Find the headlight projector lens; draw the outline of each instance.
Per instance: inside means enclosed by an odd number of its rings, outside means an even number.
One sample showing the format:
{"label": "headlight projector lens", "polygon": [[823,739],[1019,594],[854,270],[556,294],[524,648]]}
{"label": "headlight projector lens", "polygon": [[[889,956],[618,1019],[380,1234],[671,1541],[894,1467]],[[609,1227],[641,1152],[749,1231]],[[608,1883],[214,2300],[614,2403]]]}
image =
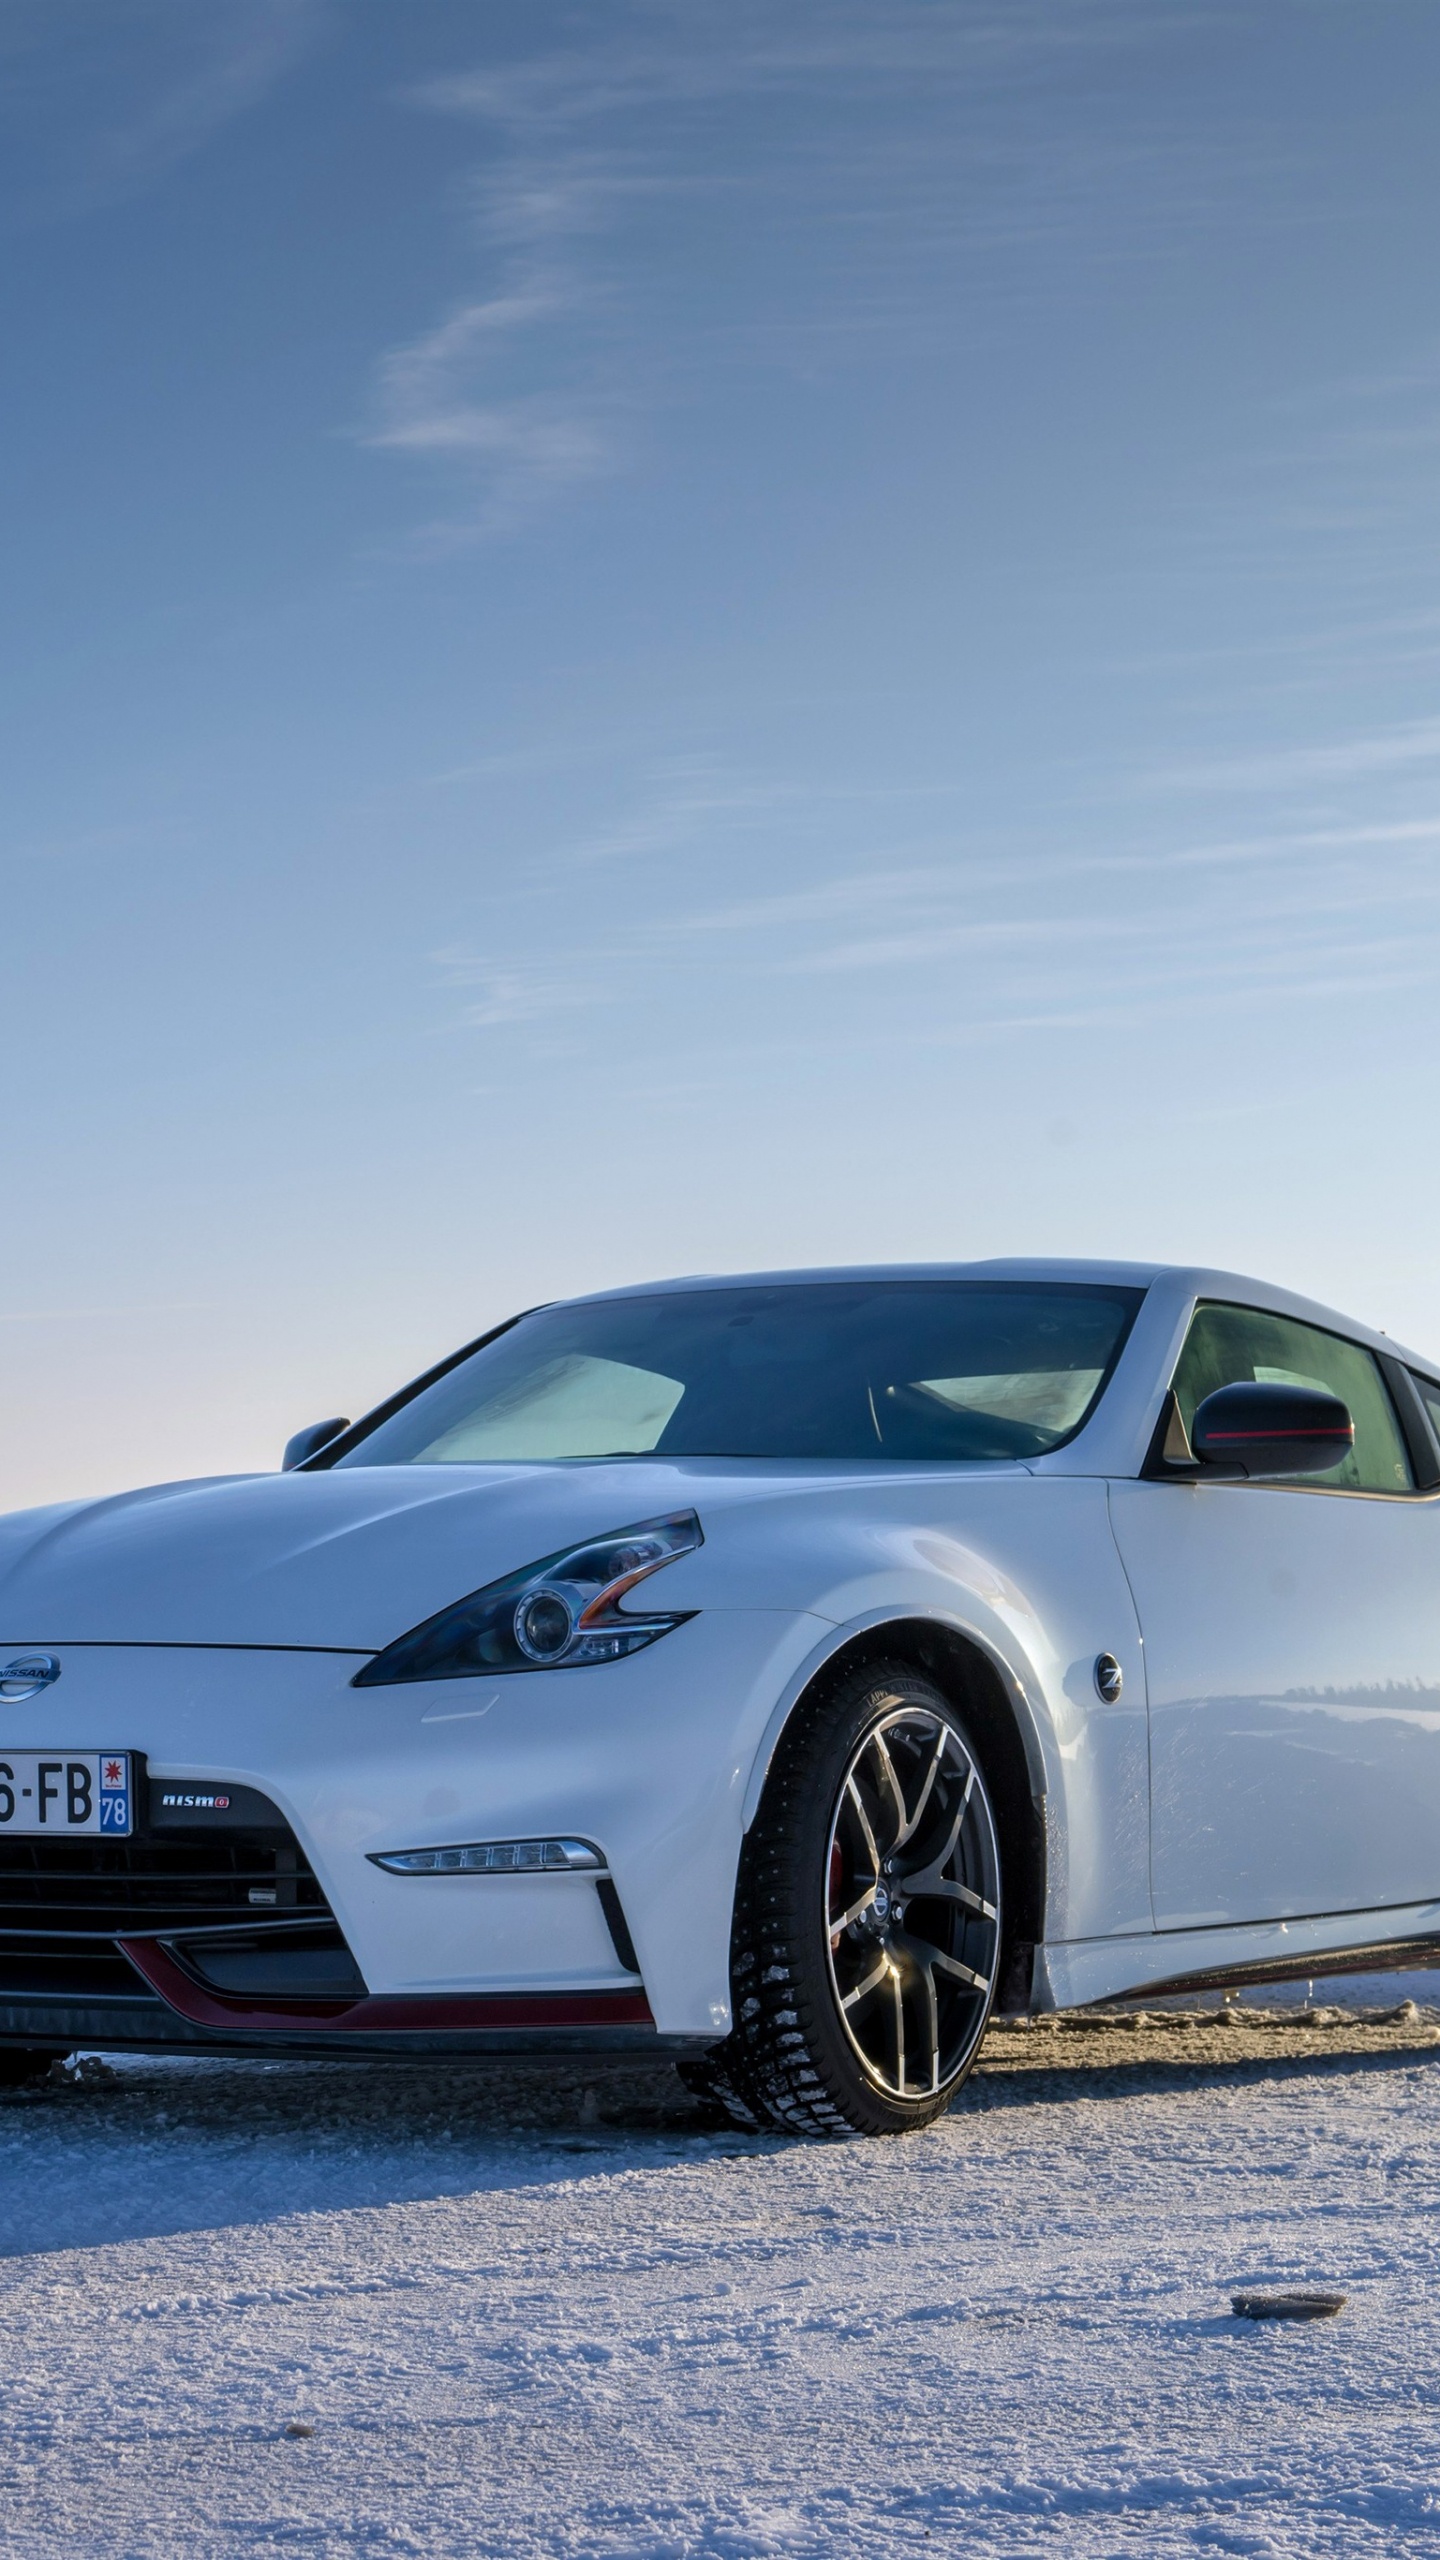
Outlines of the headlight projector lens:
{"label": "headlight projector lens", "polygon": [[575,1613],[565,1595],[553,1589],[543,1587],[525,1595],[515,1611],[513,1624],[516,1640],[524,1654],[533,1661],[540,1663],[558,1660],[567,1651],[574,1633]]}

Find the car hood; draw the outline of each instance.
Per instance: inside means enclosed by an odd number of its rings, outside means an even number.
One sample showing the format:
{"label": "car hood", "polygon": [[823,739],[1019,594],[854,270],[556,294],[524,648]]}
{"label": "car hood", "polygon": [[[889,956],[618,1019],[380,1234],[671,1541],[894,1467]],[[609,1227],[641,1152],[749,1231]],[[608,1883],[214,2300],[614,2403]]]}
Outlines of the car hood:
{"label": "car hood", "polygon": [[[181,1483],[0,1519],[0,1644],[5,1650],[83,1642],[329,1648],[370,1653],[481,1586],[569,1545],[673,1510],[697,1508],[706,1532],[706,1549],[666,1571],[679,1606],[761,1598],[754,1566],[788,1544],[774,1513],[808,1504],[827,1487],[854,1495],[874,1473],[842,1467],[797,1470],[773,1463],[633,1461],[571,1465],[369,1468]],[[763,1599],[783,1606],[790,1595],[769,1587]]]}

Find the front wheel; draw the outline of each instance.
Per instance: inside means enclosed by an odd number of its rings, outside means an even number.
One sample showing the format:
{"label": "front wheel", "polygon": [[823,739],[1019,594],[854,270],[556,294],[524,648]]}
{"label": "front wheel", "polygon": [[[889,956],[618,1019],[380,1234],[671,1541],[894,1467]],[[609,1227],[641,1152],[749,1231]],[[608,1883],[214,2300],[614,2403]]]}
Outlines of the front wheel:
{"label": "front wheel", "polygon": [[1001,1880],[997,1828],[983,1770],[960,1717],[940,1689],[906,1667],[870,1667],[851,1675],[785,1734],[741,1862],[732,1956],[735,2026],[725,2044],[687,2075],[741,2121],[834,2136],[902,2132],[943,2113],[974,2061],[991,2011],[1000,1944]]}

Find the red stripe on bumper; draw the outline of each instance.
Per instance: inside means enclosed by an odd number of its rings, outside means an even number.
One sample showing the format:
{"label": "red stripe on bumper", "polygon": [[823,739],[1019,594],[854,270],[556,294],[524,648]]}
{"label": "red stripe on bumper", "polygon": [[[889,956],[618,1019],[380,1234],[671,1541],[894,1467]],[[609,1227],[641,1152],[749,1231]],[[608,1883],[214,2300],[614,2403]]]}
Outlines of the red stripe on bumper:
{"label": "red stripe on bumper", "polygon": [[368,1995],[358,2000],[275,1999],[262,2003],[210,1990],[195,1980],[166,1947],[153,1939],[121,1939],[116,1942],[136,1969],[172,2010],[195,2025],[270,2033],[327,2031],[350,2034],[401,2033],[604,2026],[654,2026],[653,2016],[643,1991],[631,1990],[433,1996]]}

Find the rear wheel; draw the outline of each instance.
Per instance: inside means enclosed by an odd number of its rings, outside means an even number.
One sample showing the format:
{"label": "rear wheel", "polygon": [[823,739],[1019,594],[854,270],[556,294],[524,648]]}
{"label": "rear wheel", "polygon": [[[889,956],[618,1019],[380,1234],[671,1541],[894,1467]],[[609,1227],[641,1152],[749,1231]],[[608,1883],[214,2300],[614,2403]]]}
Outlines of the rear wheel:
{"label": "rear wheel", "polygon": [[929,2122],[949,2104],[976,2056],[993,2000],[1001,1929],[1001,1877],[996,1825],[983,1770],[960,1716],[932,1682],[900,1665],[854,1672],[785,1735],[741,1861],[732,1955],[735,2026],[729,2039],[686,2075],[740,2121],[834,2136],[901,2132]]}

